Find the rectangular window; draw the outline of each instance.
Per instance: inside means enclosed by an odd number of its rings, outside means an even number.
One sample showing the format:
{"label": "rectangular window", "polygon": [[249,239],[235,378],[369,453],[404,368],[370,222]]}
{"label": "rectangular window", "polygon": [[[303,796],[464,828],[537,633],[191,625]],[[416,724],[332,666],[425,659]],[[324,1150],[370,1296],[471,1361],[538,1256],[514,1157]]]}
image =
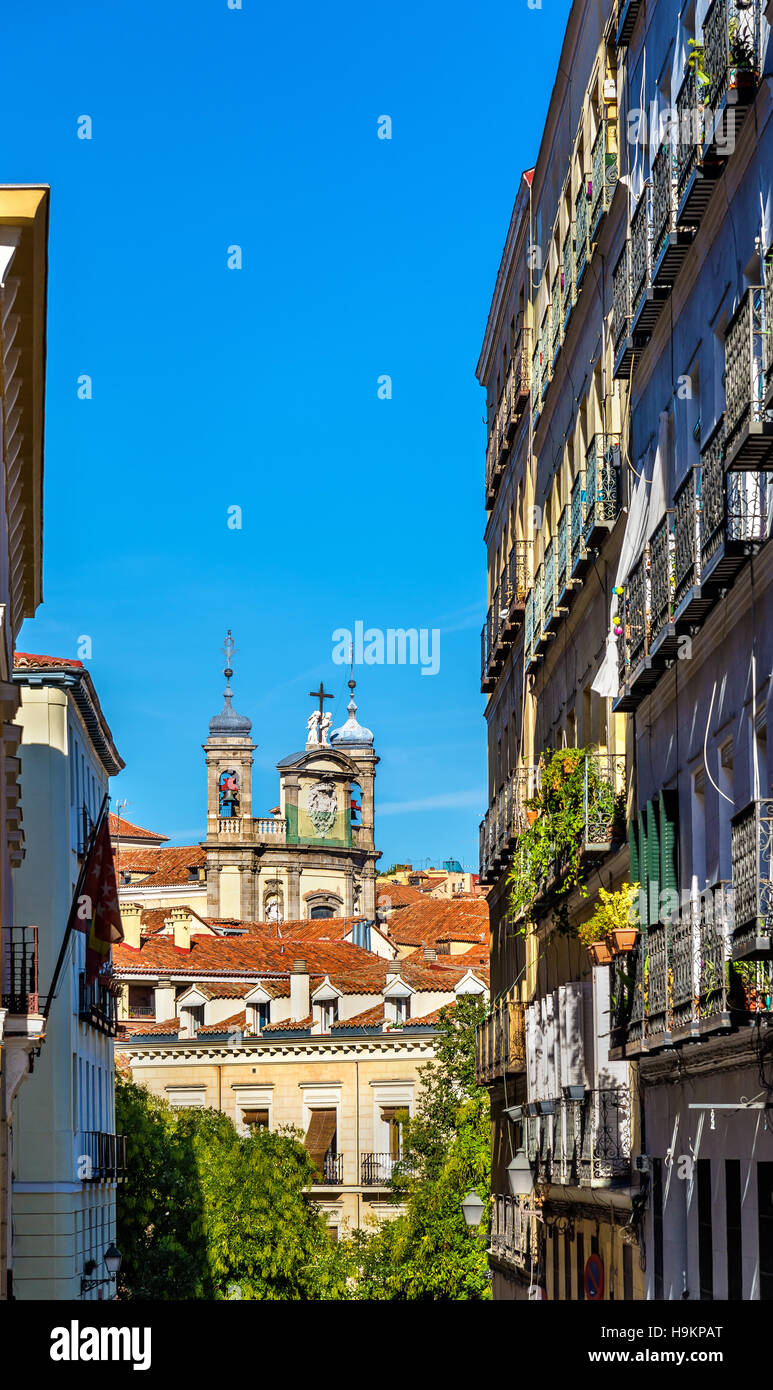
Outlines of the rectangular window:
{"label": "rectangular window", "polygon": [[761,1301],[773,1301],[773,1162],[757,1162],[758,1228],[760,1284],[759,1296]]}
{"label": "rectangular window", "polygon": [[698,1218],[698,1251],[700,1298],[703,1302],[713,1300],[713,1246],[711,1192],[711,1161],[707,1159],[698,1159],[696,1166],[697,1176]]}
{"label": "rectangular window", "polygon": [[726,1230],[727,1272],[727,1300],[739,1302],[742,1298],[742,1238],[741,1215],[741,1183],[740,1160],[725,1159]]}
{"label": "rectangular window", "polygon": [[246,1109],[242,1111],[243,1123],[252,1129],[269,1129],[269,1114],[268,1109],[256,1109],[252,1110]]}
{"label": "rectangular window", "polygon": [[304,1142],[310,1158],[322,1177],[331,1176],[329,1170],[335,1159],[337,1151],[336,1137],[337,1121],[337,1109],[319,1108],[311,1112],[308,1130]]}
{"label": "rectangular window", "polygon": [[653,1157],[652,1170],[653,1192],[653,1252],[654,1300],[663,1300],[664,1272],[663,1260],[664,1256],[663,1245],[663,1202],[662,1159]]}

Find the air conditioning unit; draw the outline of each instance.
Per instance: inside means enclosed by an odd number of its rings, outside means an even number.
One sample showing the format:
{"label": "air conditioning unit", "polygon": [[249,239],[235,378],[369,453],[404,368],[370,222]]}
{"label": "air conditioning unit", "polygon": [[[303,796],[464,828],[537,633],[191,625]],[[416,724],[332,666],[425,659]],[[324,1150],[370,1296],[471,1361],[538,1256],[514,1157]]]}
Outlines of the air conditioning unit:
{"label": "air conditioning unit", "polygon": [[634,1155],[634,1171],[647,1174],[651,1172],[651,1157],[645,1154]]}

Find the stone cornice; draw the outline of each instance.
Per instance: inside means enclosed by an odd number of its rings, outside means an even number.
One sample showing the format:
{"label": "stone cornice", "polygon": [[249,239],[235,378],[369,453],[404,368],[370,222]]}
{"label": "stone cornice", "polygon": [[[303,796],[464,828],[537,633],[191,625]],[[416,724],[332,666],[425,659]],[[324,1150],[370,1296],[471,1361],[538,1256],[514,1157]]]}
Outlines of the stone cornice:
{"label": "stone cornice", "polygon": [[399,1039],[392,1035],[380,1035],[375,1037],[346,1039],[332,1043],[329,1038],[282,1039],[273,1041],[243,1040],[232,1044],[185,1040],[149,1042],[136,1039],[117,1040],[114,1047],[138,1065],[220,1064],[247,1065],[268,1062],[336,1062],[350,1060],[407,1060],[426,1061],[434,1056],[433,1035]]}

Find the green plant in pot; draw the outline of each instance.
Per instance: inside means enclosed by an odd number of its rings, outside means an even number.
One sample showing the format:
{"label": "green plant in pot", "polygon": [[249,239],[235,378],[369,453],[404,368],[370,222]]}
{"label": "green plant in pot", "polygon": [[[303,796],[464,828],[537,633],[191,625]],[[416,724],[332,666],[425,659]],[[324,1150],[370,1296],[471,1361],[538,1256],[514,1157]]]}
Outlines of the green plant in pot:
{"label": "green plant in pot", "polygon": [[577,936],[579,940],[588,950],[595,965],[610,964],[612,956],[606,938],[606,928],[596,920],[596,913],[588,921],[580,925],[577,930]]}
{"label": "green plant in pot", "polygon": [[747,27],[742,27],[738,15],[730,19],[728,28],[729,42],[729,62],[728,83],[729,89],[747,87],[753,84],[756,71],[756,60],[753,39]]}
{"label": "green plant in pot", "polygon": [[637,902],[640,885],[625,883],[616,891],[599,888],[599,900],[593,916],[578,929],[578,937],[586,946],[604,940],[611,955],[624,953],[633,949],[639,933]]}

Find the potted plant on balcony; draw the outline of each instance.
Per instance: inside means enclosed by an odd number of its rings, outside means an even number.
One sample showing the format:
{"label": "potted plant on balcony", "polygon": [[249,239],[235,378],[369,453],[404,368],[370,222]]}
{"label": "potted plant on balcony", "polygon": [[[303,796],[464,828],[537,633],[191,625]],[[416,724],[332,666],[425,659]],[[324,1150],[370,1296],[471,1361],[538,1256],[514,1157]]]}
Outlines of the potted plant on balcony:
{"label": "potted plant on balcony", "polygon": [[756,63],[754,45],[752,36],[746,27],[742,27],[737,15],[729,21],[729,50],[728,91],[737,93],[736,101],[746,101],[751,99],[756,81]]}
{"label": "potted plant on balcony", "polygon": [[612,956],[606,938],[606,929],[596,921],[596,913],[589,920],[578,927],[577,932],[578,939],[588,950],[594,965],[607,965],[611,963]]}
{"label": "potted plant on balcony", "polygon": [[771,1004],[771,983],[768,973],[760,970],[761,962],[750,960],[733,962],[731,968],[742,989],[745,1011],[749,1013],[769,1012]]}
{"label": "potted plant on balcony", "polygon": [[[639,891],[639,884],[624,884],[614,892],[600,887],[598,905],[590,919],[578,928],[578,939],[590,949],[595,963],[608,963],[611,956],[632,951],[639,934],[638,913],[635,905]],[[606,949],[606,959],[598,959],[604,953],[599,949],[602,944]]]}

